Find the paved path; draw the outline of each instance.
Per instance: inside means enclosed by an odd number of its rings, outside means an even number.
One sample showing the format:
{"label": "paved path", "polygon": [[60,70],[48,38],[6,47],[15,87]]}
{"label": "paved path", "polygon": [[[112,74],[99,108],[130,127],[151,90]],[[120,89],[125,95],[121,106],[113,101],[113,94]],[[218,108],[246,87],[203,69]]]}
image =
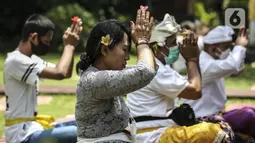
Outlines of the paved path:
{"label": "paved path", "polygon": [[[76,88],[74,85],[73,87],[67,86],[40,86],[39,92],[42,94],[51,94],[49,95],[58,94],[75,94]],[[228,97],[244,97],[255,98],[255,90],[237,90],[227,89],[227,93]],[[0,85],[0,95],[4,95],[4,90],[3,85]]]}

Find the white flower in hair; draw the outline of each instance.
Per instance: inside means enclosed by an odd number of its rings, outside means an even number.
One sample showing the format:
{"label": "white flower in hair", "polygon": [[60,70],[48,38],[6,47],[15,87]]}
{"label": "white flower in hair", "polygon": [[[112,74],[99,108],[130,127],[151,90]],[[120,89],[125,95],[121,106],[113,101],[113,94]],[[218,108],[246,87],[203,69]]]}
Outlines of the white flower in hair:
{"label": "white flower in hair", "polygon": [[175,16],[168,15],[170,14],[165,14],[164,18],[162,22],[158,24],[152,32],[151,39],[150,38],[150,43],[157,42],[159,46],[164,46],[165,44],[165,42],[166,38],[172,35],[177,33],[177,32],[181,30],[181,26],[177,23],[174,17]]}

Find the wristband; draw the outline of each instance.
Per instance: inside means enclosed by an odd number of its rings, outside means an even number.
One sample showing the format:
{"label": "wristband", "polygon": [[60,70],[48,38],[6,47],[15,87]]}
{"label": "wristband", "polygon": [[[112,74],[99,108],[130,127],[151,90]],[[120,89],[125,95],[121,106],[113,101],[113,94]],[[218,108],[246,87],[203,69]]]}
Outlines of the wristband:
{"label": "wristband", "polygon": [[142,40],[138,40],[138,43],[137,41],[136,46],[142,45],[143,44],[147,44],[148,46],[148,40],[146,39],[140,39]]}

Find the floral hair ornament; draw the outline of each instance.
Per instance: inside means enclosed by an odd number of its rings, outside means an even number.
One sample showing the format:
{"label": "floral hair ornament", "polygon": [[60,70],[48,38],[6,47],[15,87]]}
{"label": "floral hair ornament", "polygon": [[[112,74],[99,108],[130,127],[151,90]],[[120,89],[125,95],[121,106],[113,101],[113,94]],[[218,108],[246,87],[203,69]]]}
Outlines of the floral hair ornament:
{"label": "floral hair ornament", "polygon": [[108,33],[106,36],[102,36],[101,40],[101,44],[104,44],[105,46],[109,46],[112,42],[113,41]]}
{"label": "floral hair ornament", "polygon": [[71,20],[75,23],[78,23],[79,17],[78,16],[74,16]]}

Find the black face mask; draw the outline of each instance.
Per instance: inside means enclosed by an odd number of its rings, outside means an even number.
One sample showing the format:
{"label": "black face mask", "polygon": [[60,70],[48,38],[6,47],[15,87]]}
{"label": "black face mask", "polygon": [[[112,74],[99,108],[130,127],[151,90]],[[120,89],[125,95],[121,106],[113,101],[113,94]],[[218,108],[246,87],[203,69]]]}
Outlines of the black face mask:
{"label": "black face mask", "polygon": [[31,43],[31,47],[33,54],[40,56],[47,54],[50,48],[51,47],[45,44],[40,41],[39,41],[38,45],[35,45],[32,41]]}

